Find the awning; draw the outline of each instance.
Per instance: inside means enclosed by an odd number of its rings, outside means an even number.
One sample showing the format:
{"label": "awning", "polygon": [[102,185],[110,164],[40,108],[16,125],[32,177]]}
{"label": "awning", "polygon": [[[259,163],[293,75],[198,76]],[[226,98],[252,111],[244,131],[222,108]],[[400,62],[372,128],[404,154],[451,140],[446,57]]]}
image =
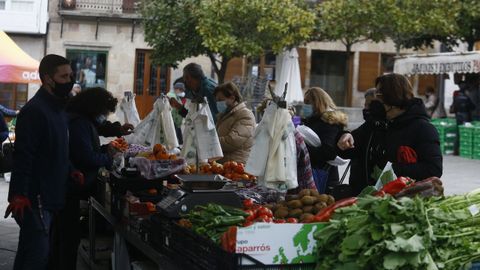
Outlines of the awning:
{"label": "awning", "polygon": [[39,62],[23,51],[5,32],[0,30],[0,82],[9,83],[41,83],[39,77],[37,70],[38,70]]}
{"label": "awning", "polygon": [[444,53],[402,56],[395,60],[394,69],[394,73],[404,74],[404,75],[427,74],[461,73],[480,73],[480,52],[455,52],[453,53]]}

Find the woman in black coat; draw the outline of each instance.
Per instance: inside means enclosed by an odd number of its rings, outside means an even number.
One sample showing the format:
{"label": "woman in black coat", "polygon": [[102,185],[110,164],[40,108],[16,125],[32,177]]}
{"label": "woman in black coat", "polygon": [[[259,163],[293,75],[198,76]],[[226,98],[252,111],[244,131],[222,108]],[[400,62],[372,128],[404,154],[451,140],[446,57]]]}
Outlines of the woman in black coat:
{"label": "woman in black coat", "polygon": [[351,133],[343,134],[337,144],[340,151],[339,155],[345,158],[361,159],[364,161],[362,175],[353,176],[357,193],[365,186],[375,184],[378,172],[383,169],[387,162],[391,161],[395,175],[409,177],[416,180],[422,180],[433,176],[440,177],[442,173],[442,156],[440,148],[438,133],[432,124],[421,99],[414,98],[412,88],[409,82],[404,76],[397,74],[387,74],[377,78],[375,98],[370,104],[369,108],[371,120],[367,122]]}
{"label": "woman in black coat", "polygon": [[[303,122],[317,134],[321,141],[321,147],[307,146],[310,156],[315,183],[319,192],[323,192],[336,185],[339,181],[338,168],[330,165],[326,162],[336,158],[336,143],[339,136],[348,122],[346,114],[338,110],[330,96],[322,89],[318,87],[312,87],[305,92],[304,99],[305,107],[308,108],[311,106],[311,112]],[[325,181],[326,174],[328,174],[326,182]],[[310,111],[309,109],[304,111]]]}
{"label": "woman in black coat", "polygon": [[79,221],[80,213],[80,208],[79,204],[81,199],[85,199],[94,193],[98,170],[102,167],[110,168],[112,164],[115,151],[111,146],[107,145],[101,146],[99,140],[98,127],[103,125],[110,113],[114,112],[117,104],[117,99],[113,97],[111,93],[102,88],[91,88],[83,91],[71,99],[67,106],[67,111],[69,115],[69,133],[70,159],[74,167],[82,172],[85,179],[82,186],[74,185],[70,186],[66,201],[65,208],[60,211],[54,225],[54,247],[51,258],[49,269],[76,269],[77,254],[78,246],[80,242],[80,225]]}

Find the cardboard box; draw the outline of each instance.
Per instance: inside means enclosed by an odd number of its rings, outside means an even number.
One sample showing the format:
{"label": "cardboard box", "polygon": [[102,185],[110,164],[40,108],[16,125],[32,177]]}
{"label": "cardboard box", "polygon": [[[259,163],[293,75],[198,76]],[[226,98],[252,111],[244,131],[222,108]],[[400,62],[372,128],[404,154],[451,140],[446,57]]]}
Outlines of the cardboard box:
{"label": "cardboard box", "polygon": [[236,253],[244,253],[249,255],[261,262],[268,265],[275,264],[288,264],[313,263],[317,261],[316,246],[316,241],[313,237],[314,232],[321,229],[325,226],[323,223],[297,224],[256,223],[251,226],[244,228],[239,228],[237,232],[237,240]]}

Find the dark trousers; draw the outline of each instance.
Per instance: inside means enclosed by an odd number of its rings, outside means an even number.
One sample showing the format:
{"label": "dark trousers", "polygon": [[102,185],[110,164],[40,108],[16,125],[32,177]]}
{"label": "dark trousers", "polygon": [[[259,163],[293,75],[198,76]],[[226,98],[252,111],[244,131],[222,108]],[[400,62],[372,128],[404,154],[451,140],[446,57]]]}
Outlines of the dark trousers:
{"label": "dark trousers", "polygon": [[79,204],[80,200],[79,197],[70,195],[66,199],[65,208],[61,210],[55,218],[52,226],[52,240],[49,269],[54,270],[61,270],[65,269],[74,270],[76,269],[78,247],[80,242],[80,208]]}
{"label": "dark trousers", "polygon": [[39,209],[34,209],[32,210],[26,210],[23,218],[21,221],[17,219],[17,223],[20,227],[20,232],[17,252],[14,263],[14,270],[43,270],[47,269],[48,258],[49,258],[50,229],[53,217],[53,212],[42,210],[43,218],[41,218]]}

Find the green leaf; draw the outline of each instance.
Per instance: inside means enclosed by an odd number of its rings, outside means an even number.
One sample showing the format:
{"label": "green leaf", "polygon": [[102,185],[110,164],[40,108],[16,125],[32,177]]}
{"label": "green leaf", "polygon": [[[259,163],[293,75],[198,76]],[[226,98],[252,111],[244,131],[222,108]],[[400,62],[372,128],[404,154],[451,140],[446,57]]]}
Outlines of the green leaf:
{"label": "green leaf", "polygon": [[399,237],[392,241],[384,241],[386,242],[386,246],[388,250],[398,252],[417,252],[421,251],[425,249],[425,247],[423,244],[423,238],[416,234],[414,235],[408,239],[406,239]]}

